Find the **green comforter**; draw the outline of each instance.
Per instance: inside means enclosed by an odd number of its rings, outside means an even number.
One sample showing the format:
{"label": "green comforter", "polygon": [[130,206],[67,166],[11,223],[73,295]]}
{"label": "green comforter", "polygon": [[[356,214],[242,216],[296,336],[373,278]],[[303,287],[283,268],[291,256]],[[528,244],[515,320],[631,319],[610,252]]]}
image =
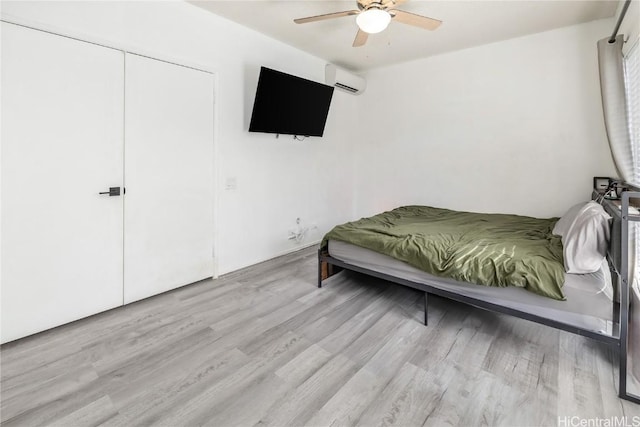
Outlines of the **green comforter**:
{"label": "green comforter", "polygon": [[560,237],[552,234],[552,229],[558,218],[542,219],[514,215],[469,213],[423,206],[405,206],[371,217],[337,226],[325,236],[322,245],[326,245],[328,240],[338,240],[373,250],[405,262],[430,274],[476,284],[501,287],[512,286],[522,287],[537,294],[560,300],[565,299],[562,289],[564,278],[563,253]]}

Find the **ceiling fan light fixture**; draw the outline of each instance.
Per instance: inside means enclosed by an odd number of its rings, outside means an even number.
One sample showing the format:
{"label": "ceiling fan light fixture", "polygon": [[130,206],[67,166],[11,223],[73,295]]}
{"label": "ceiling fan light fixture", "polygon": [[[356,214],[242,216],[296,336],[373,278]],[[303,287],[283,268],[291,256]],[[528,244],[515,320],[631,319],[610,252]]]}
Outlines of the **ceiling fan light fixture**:
{"label": "ceiling fan light fixture", "polygon": [[358,26],[361,30],[370,34],[378,33],[387,28],[391,20],[391,15],[387,11],[375,8],[366,10],[357,15],[356,21]]}

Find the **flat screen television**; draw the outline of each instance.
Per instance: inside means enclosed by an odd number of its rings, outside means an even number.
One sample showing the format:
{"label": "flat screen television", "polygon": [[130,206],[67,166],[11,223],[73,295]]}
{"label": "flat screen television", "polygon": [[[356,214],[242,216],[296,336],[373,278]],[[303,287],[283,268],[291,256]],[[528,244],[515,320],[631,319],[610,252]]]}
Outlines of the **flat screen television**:
{"label": "flat screen television", "polygon": [[326,85],[281,72],[264,67],[261,67],[249,129],[250,132],[258,132],[306,136],[323,136],[334,88]]}

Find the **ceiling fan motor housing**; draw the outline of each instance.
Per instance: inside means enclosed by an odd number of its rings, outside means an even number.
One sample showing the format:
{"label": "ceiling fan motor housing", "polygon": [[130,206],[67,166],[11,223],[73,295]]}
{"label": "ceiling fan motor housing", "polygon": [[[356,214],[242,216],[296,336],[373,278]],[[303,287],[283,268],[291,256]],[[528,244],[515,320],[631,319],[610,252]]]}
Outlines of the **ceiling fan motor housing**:
{"label": "ceiling fan motor housing", "polygon": [[368,39],[368,35],[380,32],[386,29],[392,18],[396,22],[413,26],[428,30],[435,30],[441,25],[442,21],[432,18],[401,10],[394,8],[399,4],[407,0],[356,0],[358,9],[329,13],[320,15],[294,19],[294,23],[303,24],[331,19],[356,15],[356,22],[358,26],[358,31],[353,43],[353,47],[360,47],[365,45]]}

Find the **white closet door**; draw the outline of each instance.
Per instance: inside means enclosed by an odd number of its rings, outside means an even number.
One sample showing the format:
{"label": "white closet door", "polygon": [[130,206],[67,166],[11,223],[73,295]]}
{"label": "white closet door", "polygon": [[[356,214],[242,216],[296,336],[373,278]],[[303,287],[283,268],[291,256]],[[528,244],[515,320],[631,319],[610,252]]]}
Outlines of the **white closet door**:
{"label": "white closet door", "polygon": [[122,184],[124,61],[123,52],[2,22],[1,130],[1,226],[1,341],[6,342],[87,316],[122,304],[122,246],[123,198],[97,194]]}
{"label": "white closet door", "polygon": [[124,285],[125,304],[209,277],[213,274],[213,74],[131,54],[126,54],[125,128],[125,264]]}

